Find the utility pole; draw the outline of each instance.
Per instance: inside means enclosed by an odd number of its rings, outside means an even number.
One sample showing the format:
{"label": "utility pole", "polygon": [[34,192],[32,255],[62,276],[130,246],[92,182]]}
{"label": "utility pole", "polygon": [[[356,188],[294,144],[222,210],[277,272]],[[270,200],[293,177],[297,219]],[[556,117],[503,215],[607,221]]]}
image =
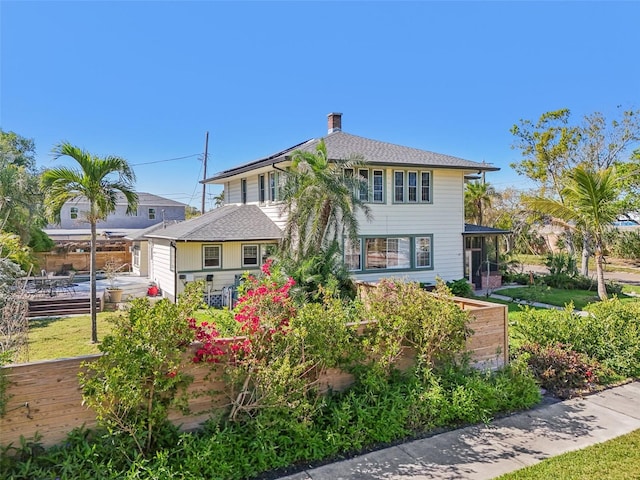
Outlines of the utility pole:
{"label": "utility pole", "polygon": [[[205,145],[203,162],[204,166],[203,171],[204,171],[203,176],[203,180],[206,180],[207,176],[207,165],[208,149],[209,133],[207,130],[205,138]],[[201,211],[203,215],[205,212],[206,183],[203,183],[202,200],[202,207]]]}

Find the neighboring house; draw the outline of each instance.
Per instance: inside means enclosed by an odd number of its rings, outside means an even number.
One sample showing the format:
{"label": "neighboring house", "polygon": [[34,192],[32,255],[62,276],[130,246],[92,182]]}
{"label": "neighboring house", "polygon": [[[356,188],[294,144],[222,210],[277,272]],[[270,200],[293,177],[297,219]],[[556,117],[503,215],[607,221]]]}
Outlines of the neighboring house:
{"label": "neighboring house", "polygon": [[231,293],[230,286],[236,285],[240,276],[246,271],[258,272],[261,266],[276,246],[282,235],[280,228],[256,205],[225,205],[192,219],[152,231],[143,236],[149,240],[149,278],[155,282],[164,296],[173,300],[182,292],[187,282],[198,280],[204,281],[209,299],[209,303],[216,306],[222,306],[226,292]]}
{"label": "neighboring house", "polygon": [[[148,193],[138,192],[138,208],[134,215],[126,215],[127,201],[123,194],[118,193],[116,211],[108,216],[106,220],[98,222],[97,227],[101,229],[142,229],[165,221],[184,220],[186,204]],[[89,209],[89,202],[83,198],[64,203],[60,213],[61,220],[59,225],[49,225],[48,228],[71,229],[88,229],[89,225],[86,220],[86,216]]]}
{"label": "neighboring house", "polygon": [[[359,238],[354,242],[345,242],[345,261],[356,279],[371,281],[390,276],[434,284],[437,277],[447,281],[463,278],[466,270],[469,280],[478,268],[473,259],[484,258],[484,237],[495,232],[484,231],[466,236],[464,217],[464,179],[483,172],[500,170],[492,165],[351,135],[341,131],[341,113],[328,114],[329,133],[324,137],[329,159],[343,159],[358,155],[367,162],[367,166],[346,174],[358,174],[368,184],[358,194],[371,208],[373,219],[370,223],[361,216]],[[179,279],[185,274],[187,280],[203,276],[213,267],[213,289],[234,284],[231,274],[259,266],[261,253],[257,253],[254,246],[274,243],[279,238],[277,234],[287,220],[280,215],[279,190],[295,149],[313,152],[321,139],[311,139],[264,158],[219,173],[203,182],[223,186],[226,206],[176,226],[181,231],[197,220],[202,232],[192,239],[175,234],[164,238],[164,243],[153,248],[153,277],[170,280],[172,275]],[[251,246],[252,265],[244,264],[243,246]],[[234,218],[242,224],[221,221],[225,211],[234,212]],[[176,282],[171,295],[181,292],[181,282]],[[465,254],[465,242],[470,244],[468,251],[480,249],[476,254]],[[206,264],[213,258],[221,264],[215,267]],[[182,249],[188,249],[187,258],[182,259]],[[190,246],[181,246],[181,242],[193,242]],[[251,212],[252,218],[244,218],[245,213]],[[215,268],[219,268],[220,274],[216,277]],[[264,235],[266,228],[271,235]]]}

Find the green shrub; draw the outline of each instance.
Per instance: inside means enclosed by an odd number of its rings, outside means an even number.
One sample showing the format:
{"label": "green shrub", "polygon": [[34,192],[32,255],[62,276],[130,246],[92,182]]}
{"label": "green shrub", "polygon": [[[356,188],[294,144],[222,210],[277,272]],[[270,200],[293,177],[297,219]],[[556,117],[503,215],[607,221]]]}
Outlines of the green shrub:
{"label": "green shrub", "polygon": [[367,291],[364,301],[364,314],[366,319],[376,322],[369,327],[364,343],[371,358],[375,358],[376,367],[389,372],[406,347],[414,348],[420,365],[431,365],[438,361],[450,359],[462,352],[465,346],[465,340],[472,332],[467,326],[469,319],[469,313],[463,310],[452,300],[450,292],[442,282],[437,285],[434,294],[421,289],[419,284],[391,279],[382,279],[376,287]]}
{"label": "green shrub", "polygon": [[199,308],[202,295],[202,286],[193,281],[175,304],[166,299],[152,304],[145,298],[134,300],[128,312],[111,318],[113,325],[112,333],[104,338],[99,350],[105,354],[93,362],[84,363],[80,378],[84,402],[95,411],[99,425],[107,430],[113,438],[123,442],[123,451],[130,447],[141,454],[148,454],[163,445],[163,439],[171,443],[176,430],[168,420],[168,413],[171,408],[187,409],[186,389],[193,379],[180,368],[184,353],[193,339],[193,333],[187,327],[187,319],[195,309]]}
{"label": "green shrub", "polygon": [[471,296],[473,294],[473,290],[467,279],[463,278],[458,280],[447,282],[446,284],[450,291],[454,296],[467,297]]}
{"label": "green shrub", "polygon": [[577,352],[585,354],[601,363],[604,367],[609,368],[616,374],[628,377],[636,377],[640,375],[640,303],[623,303],[615,298],[606,301],[590,304],[586,309],[587,315],[579,315],[573,312],[571,306],[564,310],[543,311],[530,309],[524,309],[517,320],[511,323],[512,345],[517,347],[526,343],[537,343],[544,347],[560,343],[568,345]]}

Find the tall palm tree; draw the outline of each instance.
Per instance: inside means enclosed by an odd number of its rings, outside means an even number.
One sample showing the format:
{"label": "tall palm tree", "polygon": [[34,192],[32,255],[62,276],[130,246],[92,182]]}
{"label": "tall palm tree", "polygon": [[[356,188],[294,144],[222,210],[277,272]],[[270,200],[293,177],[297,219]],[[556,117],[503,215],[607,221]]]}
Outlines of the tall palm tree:
{"label": "tall palm tree", "polygon": [[127,214],[133,214],[137,209],[138,197],[133,188],[135,180],[135,173],[125,159],[115,156],[97,157],[64,141],[53,148],[54,160],[64,156],[70,157],[78,163],[79,168],[60,167],[43,171],[41,182],[45,195],[45,205],[48,217],[59,225],[61,209],[66,202],[85,197],[89,202],[89,210],[86,214],[86,221],[90,224],[91,234],[90,263],[90,304],[92,329],[91,338],[92,343],[97,343],[96,274],[96,226],[98,221],[105,219],[111,213],[115,212],[118,191],[127,199]]}
{"label": "tall palm tree", "polygon": [[533,208],[556,218],[573,228],[588,232],[594,244],[598,290],[599,299],[603,300],[607,298],[604,270],[603,253],[605,245],[605,233],[617,218],[619,211],[618,197],[620,192],[621,178],[614,167],[594,171],[584,166],[579,166],[569,173],[569,181],[563,190],[564,202],[545,198],[532,198],[527,203]]}
{"label": "tall palm tree", "polygon": [[484,217],[485,208],[491,207],[492,199],[498,196],[498,195],[493,186],[486,182],[481,182],[475,181],[466,184],[465,195],[465,216],[469,221],[478,225],[483,225]]}
{"label": "tall palm tree", "polygon": [[315,255],[340,238],[358,238],[358,210],[362,211],[367,221],[372,218],[370,208],[359,196],[360,189],[369,187],[355,174],[357,167],[364,164],[361,159],[329,160],[325,143],[322,139],[316,147],[315,152],[297,150],[293,152],[291,169],[286,175],[285,183],[281,189],[282,209],[287,219],[283,244],[299,260],[307,256]]}

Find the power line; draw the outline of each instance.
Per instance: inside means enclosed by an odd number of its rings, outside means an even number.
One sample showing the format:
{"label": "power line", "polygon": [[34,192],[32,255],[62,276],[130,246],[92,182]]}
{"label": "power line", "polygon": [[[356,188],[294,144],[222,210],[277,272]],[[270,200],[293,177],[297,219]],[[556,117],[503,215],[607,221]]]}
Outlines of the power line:
{"label": "power line", "polygon": [[181,160],[189,158],[201,156],[203,154],[199,153],[195,153],[197,154],[193,154],[185,156],[173,158],[162,160],[151,161],[147,162],[133,164],[129,164],[132,166],[136,166],[153,164],[167,162]]}

